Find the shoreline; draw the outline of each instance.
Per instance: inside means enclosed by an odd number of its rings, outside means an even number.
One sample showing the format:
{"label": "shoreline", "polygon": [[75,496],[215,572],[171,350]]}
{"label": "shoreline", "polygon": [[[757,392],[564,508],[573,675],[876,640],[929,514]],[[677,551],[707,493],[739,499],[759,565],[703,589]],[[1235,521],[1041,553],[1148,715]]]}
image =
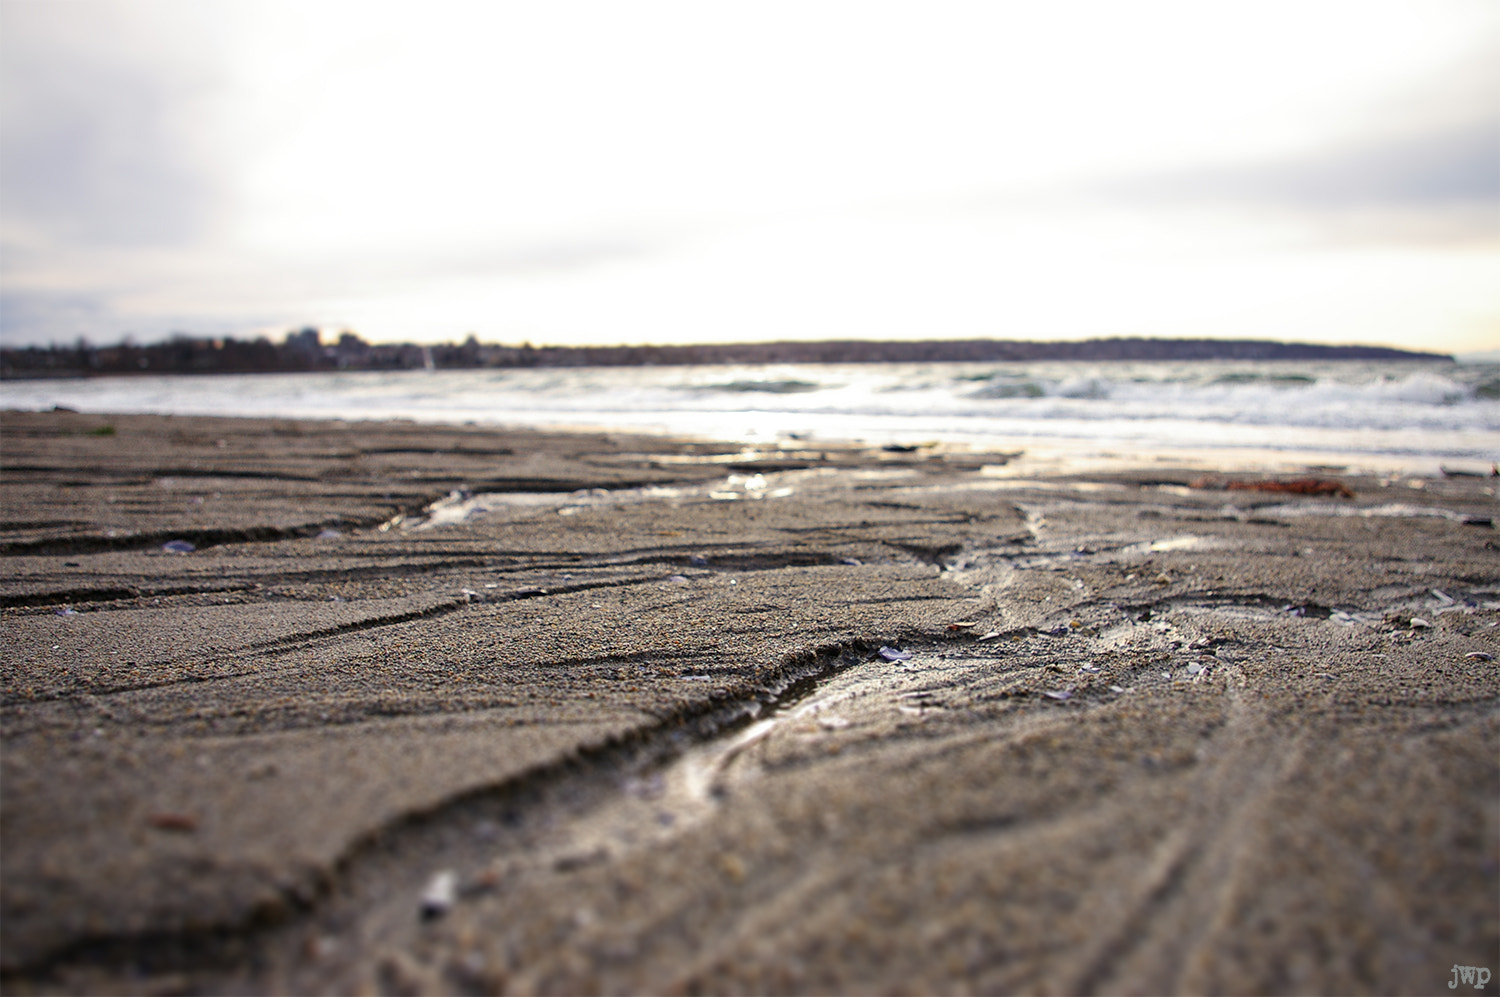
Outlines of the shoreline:
{"label": "shoreline", "polygon": [[[648,419],[634,425],[601,420],[561,421],[436,417],[424,412],[338,419],[318,410],[296,409],[285,415],[130,412],[97,412],[87,409],[57,407],[48,409],[6,410],[7,415],[32,415],[57,412],[98,418],[101,426],[117,418],[289,420],[374,428],[384,425],[406,425],[441,430],[520,434],[524,436],[629,437],[667,440],[673,445],[722,446],[732,443],[757,453],[827,451],[904,450],[930,456],[1003,454],[1008,457],[1009,472],[1049,476],[1082,473],[1128,473],[1151,468],[1251,474],[1350,474],[1390,478],[1425,478],[1493,475],[1500,451],[1488,456],[1388,450],[1356,451],[1310,440],[1295,448],[1257,443],[1190,445],[1137,440],[1031,435],[997,432],[955,432],[908,417],[892,418],[890,429],[870,428],[883,420],[849,415],[817,434],[751,428],[735,430],[734,425],[749,420],[734,413],[702,412],[696,432]],[[763,415],[789,423],[796,422],[795,414],[770,412]]]}
{"label": "shoreline", "polygon": [[1194,487],[1212,466],[1047,464],[1040,455],[810,443],[763,449],[617,433],[553,433],[479,426],[6,412],[0,484],[5,507],[4,662],[0,969],[7,992],[196,991],[546,992],[704,990],[1395,991],[1437,989],[1456,966],[1500,963],[1500,552],[1494,479],[1317,473],[1352,496]]}

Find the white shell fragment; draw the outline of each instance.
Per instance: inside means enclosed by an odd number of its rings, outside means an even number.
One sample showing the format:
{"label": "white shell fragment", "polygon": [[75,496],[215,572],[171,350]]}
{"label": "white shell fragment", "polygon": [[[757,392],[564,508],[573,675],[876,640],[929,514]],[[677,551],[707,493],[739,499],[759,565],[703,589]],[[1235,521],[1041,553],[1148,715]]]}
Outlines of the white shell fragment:
{"label": "white shell fragment", "polygon": [[1477,651],[1464,654],[1467,660],[1494,661],[1494,655],[1486,652]]}
{"label": "white shell fragment", "polygon": [[1431,628],[1432,624],[1428,621],[1419,617],[1412,617],[1410,620],[1410,629],[1426,629]]}
{"label": "white shell fragment", "polygon": [[1054,700],[1065,701],[1072,698],[1072,692],[1068,690],[1045,690],[1041,694]]}
{"label": "white shell fragment", "polygon": [[442,870],[434,875],[429,881],[423,892],[421,900],[421,916],[425,919],[434,919],[442,916],[455,904],[457,896],[457,875],[451,870]]}
{"label": "white shell fragment", "polygon": [[908,660],[912,657],[911,653],[895,648],[887,646],[882,646],[879,650],[879,655],[884,659],[891,662]]}
{"label": "white shell fragment", "polygon": [[1001,636],[1000,632],[996,631],[991,631],[978,638],[980,642],[992,640]]}

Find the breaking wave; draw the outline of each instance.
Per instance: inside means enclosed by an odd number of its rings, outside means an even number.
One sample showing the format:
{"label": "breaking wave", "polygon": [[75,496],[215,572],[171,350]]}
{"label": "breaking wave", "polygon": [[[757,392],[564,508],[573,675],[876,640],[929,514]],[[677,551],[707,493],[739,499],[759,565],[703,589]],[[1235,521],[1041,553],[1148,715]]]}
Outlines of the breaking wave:
{"label": "breaking wave", "polygon": [[776,435],[829,439],[986,441],[1068,439],[1132,448],[1231,446],[1358,453],[1418,454],[1485,461],[1500,459],[1500,364],[1334,362],[1330,363],[1162,362],[1158,363],[886,364],[513,369],[143,377],[7,382],[0,387],[6,407],[40,409],[57,405],[91,411],[367,419],[404,418],[427,421],[623,429],[726,439],[763,439]]}

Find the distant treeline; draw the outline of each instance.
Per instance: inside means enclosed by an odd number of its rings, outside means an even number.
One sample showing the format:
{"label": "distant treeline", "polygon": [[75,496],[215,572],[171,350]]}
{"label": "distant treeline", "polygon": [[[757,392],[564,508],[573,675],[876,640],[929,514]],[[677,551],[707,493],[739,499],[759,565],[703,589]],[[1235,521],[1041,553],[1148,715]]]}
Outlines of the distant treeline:
{"label": "distant treeline", "polygon": [[800,363],[1229,360],[1453,360],[1449,355],[1378,347],[1293,344],[1251,340],[1119,338],[1064,342],[1033,342],[986,339],[914,341],[841,341],[643,346],[536,347],[481,344],[473,335],[459,345],[370,344],[349,331],[325,344],[318,329],[307,328],[287,335],[280,344],[263,337],[252,340],[175,337],[162,343],[94,346],[82,340],[72,345],[0,350],[0,378],[19,378],[176,373],[248,373],[301,371]]}

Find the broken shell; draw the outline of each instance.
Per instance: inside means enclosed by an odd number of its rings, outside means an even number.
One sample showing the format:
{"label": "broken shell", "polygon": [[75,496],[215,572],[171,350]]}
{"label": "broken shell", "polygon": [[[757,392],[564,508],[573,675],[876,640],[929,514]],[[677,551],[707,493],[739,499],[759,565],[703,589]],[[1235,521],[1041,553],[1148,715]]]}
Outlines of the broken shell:
{"label": "broken shell", "polygon": [[978,638],[980,642],[992,640],[1001,636],[1000,632],[996,631],[991,631]]}
{"label": "broken shell", "polygon": [[747,872],[744,862],[736,855],[732,853],[725,853],[719,857],[719,866],[728,878],[737,884],[744,882]]}
{"label": "broken shell", "polygon": [[878,654],[884,659],[891,662],[909,660],[912,656],[910,652],[887,646],[882,646],[879,650]]}
{"label": "broken shell", "polygon": [[146,819],[148,825],[156,829],[186,833],[195,832],[199,825],[198,819],[193,815],[181,813],[161,812],[148,815]]}
{"label": "broken shell", "polygon": [[1495,660],[1493,655],[1486,652],[1477,651],[1464,654],[1467,660],[1491,661]]}
{"label": "broken shell", "polygon": [[456,902],[457,886],[457,874],[450,870],[442,870],[434,875],[424,889],[421,900],[421,916],[426,920],[438,918],[447,912]]}
{"label": "broken shell", "polygon": [[1072,698],[1072,692],[1068,690],[1045,690],[1041,694],[1054,700],[1065,701]]}
{"label": "broken shell", "polygon": [[195,545],[188,541],[179,539],[169,541],[163,544],[161,548],[164,552],[173,553],[190,553],[196,550]]}
{"label": "broken shell", "polygon": [[1427,629],[1433,627],[1430,622],[1422,618],[1416,617],[1412,617],[1409,624],[1411,629]]}

